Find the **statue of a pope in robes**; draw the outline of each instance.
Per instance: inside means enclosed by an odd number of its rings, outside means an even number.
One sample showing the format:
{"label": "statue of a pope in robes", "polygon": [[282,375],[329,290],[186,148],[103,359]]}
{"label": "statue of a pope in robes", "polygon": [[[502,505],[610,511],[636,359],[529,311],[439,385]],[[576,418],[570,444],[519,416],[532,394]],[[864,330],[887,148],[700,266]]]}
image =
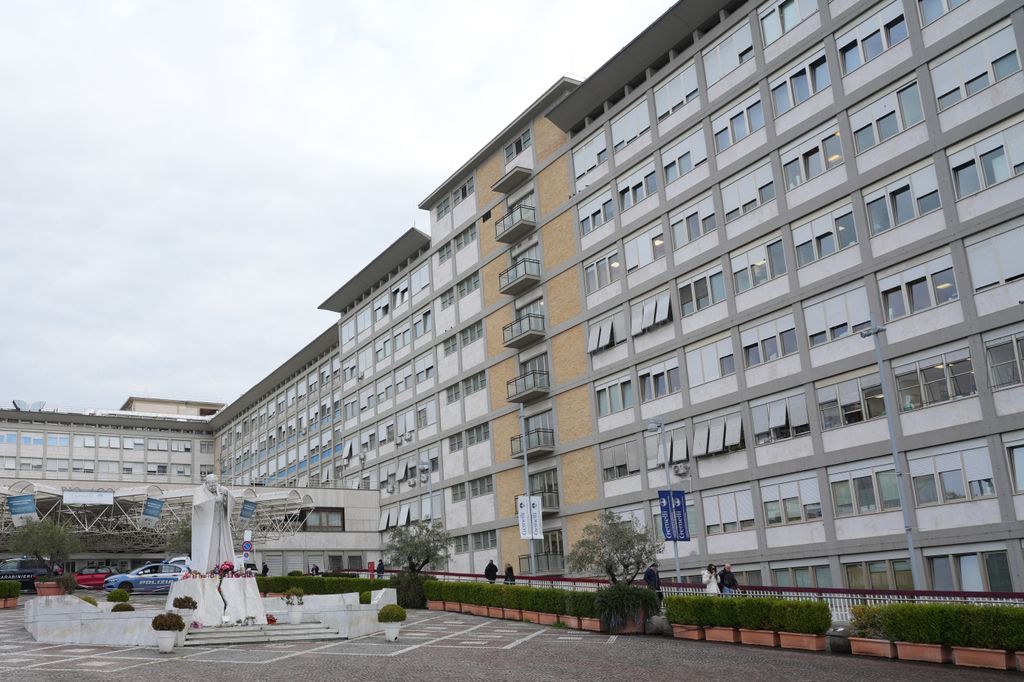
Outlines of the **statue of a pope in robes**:
{"label": "statue of a pope in robes", "polygon": [[220,486],[216,475],[210,474],[205,477],[204,484],[194,491],[192,512],[191,569],[203,573],[209,573],[225,561],[234,563],[234,550],[230,524],[234,503],[233,496],[227,488]]}

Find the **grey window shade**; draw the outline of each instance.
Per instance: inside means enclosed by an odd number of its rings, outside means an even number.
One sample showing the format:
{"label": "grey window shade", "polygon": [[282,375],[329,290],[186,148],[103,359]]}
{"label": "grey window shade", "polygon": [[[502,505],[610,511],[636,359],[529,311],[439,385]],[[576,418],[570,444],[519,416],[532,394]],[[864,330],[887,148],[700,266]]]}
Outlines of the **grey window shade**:
{"label": "grey window shade", "polygon": [[752,417],[753,421],[754,433],[759,434],[767,433],[769,430],[769,406],[766,404],[751,408]]}
{"label": "grey window shade", "polygon": [[780,400],[769,404],[769,428],[779,428],[784,426],[786,422],[786,409],[787,405],[785,400]]}
{"label": "grey window shade", "polygon": [[799,495],[799,487],[798,482],[792,480],[791,482],[781,483],[779,487],[780,489],[780,495],[782,499],[786,499],[796,497]]}
{"label": "grey window shade", "polygon": [[779,487],[776,485],[761,486],[761,493],[762,503],[779,501]]}
{"label": "grey window shade", "polygon": [[694,431],[693,452],[694,456],[701,456],[708,453],[708,439],[709,425],[707,421],[701,422],[694,425]]}
{"label": "grey window shade", "polygon": [[800,395],[789,398],[789,405],[789,415],[791,427],[805,426],[809,423],[806,403],[806,399],[804,395]]}
{"label": "grey window shade", "polygon": [[600,334],[598,344],[600,348],[606,348],[611,344],[612,338],[612,329],[611,320],[605,320],[600,323]]}
{"label": "grey window shade", "polygon": [[720,521],[719,506],[718,502],[719,498],[718,496],[713,496],[704,499],[702,502],[705,520],[705,525],[717,525]]}
{"label": "grey window shade", "polygon": [[752,496],[750,490],[743,490],[736,493],[736,504],[739,520],[754,520],[754,515]]}
{"label": "grey window shade", "polygon": [[817,478],[812,478],[799,481],[799,488],[801,500],[804,505],[813,504],[820,504],[821,500]]}
{"label": "grey window shade", "polygon": [[725,434],[724,445],[727,447],[735,446],[740,443],[742,434],[742,421],[740,413],[734,413],[726,416]]}
{"label": "grey window shade", "polygon": [[635,443],[629,443],[625,445],[627,470],[631,472],[639,471],[641,469],[640,458],[640,453]]}
{"label": "grey window shade", "polygon": [[670,442],[669,440],[671,463],[686,461],[688,459],[686,438],[685,433],[681,428],[673,432]]}
{"label": "grey window shade", "polygon": [[709,454],[723,451],[723,444],[725,428],[725,417],[712,419],[709,427],[708,444],[708,452]]}
{"label": "grey window shade", "polygon": [[600,322],[590,326],[588,336],[588,341],[587,352],[592,353],[596,352],[600,346],[601,324]]}
{"label": "grey window shade", "polygon": [[[383,531],[388,527],[389,513],[387,510],[382,510],[380,514],[378,526],[378,531]],[[353,481],[353,488],[358,488],[358,481]]]}
{"label": "grey window shade", "polygon": [[400,509],[399,514],[398,521],[398,525],[402,526],[407,525],[410,519],[410,504],[403,504]]}
{"label": "grey window shade", "polygon": [[644,311],[640,310],[641,306],[636,306],[631,309],[631,335],[636,336],[642,333],[645,327],[644,324]]}
{"label": "grey window shade", "polygon": [[656,309],[654,319],[654,324],[660,324],[665,322],[669,319],[670,307],[670,296],[667,291],[657,295],[656,304]]}
{"label": "grey window shade", "polygon": [[992,478],[992,473],[991,462],[988,451],[984,448],[970,450],[963,453],[964,464],[966,477],[969,481],[973,481]]}
{"label": "grey window shade", "polygon": [[859,381],[855,380],[852,380],[843,382],[838,385],[839,395],[839,401],[841,405],[847,405],[861,402],[860,401]]}
{"label": "grey window shade", "polygon": [[648,329],[654,324],[656,303],[656,299],[652,298],[643,302],[643,328]]}
{"label": "grey window shade", "polygon": [[736,496],[735,492],[718,496],[719,502],[719,509],[721,516],[722,523],[733,523],[737,521]]}

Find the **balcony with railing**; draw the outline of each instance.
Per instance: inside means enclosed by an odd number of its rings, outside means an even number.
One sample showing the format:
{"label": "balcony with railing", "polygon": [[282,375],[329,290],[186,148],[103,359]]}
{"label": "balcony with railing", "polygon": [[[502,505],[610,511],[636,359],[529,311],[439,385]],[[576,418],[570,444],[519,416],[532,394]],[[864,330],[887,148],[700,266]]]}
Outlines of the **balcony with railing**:
{"label": "balcony with railing", "polygon": [[509,402],[524,403],[549,395],[550,390],[549,374],[545,371],[535,370],[523,374],[512,379],[507,382],[507,398]]}
{"label": "balcony with railing", "polygon": [[492,185],[492,190],[502,194],[508,194],[513,191],[527,181],[532,174],[531,169],[521,165],[515,165]]}
{"label": "balcony with railing", "polygon": [[508,269],[499,274],[499,293],[506,295],[517,295],[539,284],[541,279],[541,263],[533,259],[521,259]]}
{"label": "balcony with railing", "polygon": [[518,318],[511,323],[503,327],[503,338],[504,346],[508,348],[523,348],[544,338],[546,330],[545,318],[541,314],[529,313]]}
{"label": "balcony with railing", "polygon": [[[535,554],[536,568],[536,575],[549,574],[563,574],[565,569],[564,556],[560,554],[548,553]],[[519,556],[519,572],[522,576],[531,574],[530,559],[530,554]]]}
{"label": "balcony with railing", "polygon": [[522,457],[524,453],[523,449],[524,439],[526,448],[525,454],[530,457],[549,454],[553,452],[555,447],[553,429],[535,429],[530,431],[526,432],[525,436],[515,436],[511,438],[511,453],[512,457]]}
{"label": "balcony with railing", "polygon": [[508,244],[512,244],[519,241],[530,233],[536,226],[536,209],[532,206],[521,204],[513,207],[511,211],[497,220],[495,224],[496,240]]}

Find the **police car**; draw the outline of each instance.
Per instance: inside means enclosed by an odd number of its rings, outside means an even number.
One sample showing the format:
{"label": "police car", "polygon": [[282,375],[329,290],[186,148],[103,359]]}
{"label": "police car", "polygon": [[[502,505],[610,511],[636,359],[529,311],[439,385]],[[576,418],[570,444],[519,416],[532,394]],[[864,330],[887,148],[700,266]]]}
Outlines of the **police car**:
{"label": "police car", "polygon": [[52,572],[55,575],[60,575],[63,571],[58,565],[54,564],[48,569],[46,563],[33,558],[23,557],[17,557],[4,560],[0,565],[0,580],[16,580],[20,582],[22,590],[34,590],[34,584],[36,579]]}
{"label": "police car", "polygon": [[169,591],[171,584],[178,580],[187,570],[181,565],[166,563],[155,563],[145,565],[128,573],[114,575],[104,579],[103,588],[107,592],[119,588],[131,592],[148,593],[165,592]]}

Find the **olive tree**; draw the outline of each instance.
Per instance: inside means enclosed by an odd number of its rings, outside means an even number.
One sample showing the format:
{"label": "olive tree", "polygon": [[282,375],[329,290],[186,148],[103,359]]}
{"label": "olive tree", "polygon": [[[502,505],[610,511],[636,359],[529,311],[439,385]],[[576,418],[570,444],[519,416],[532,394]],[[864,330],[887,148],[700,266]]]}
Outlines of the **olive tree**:
{"label": "olive tree", "polygon": [[449,559],[452,537],[444,528],[440,521],[415,521],[406,526],[400,526],[390,530],[387,535],[384,551],[387,562],[396,567],[401,567],[412,573],[419,573],[426,565],[441,566]]}
{"label": "olive tree", "polygon": [[583,530],[581,539],[575,543],[567,557],[567,563],[570,570],[576,573],[603,573],[612,584],[624,583],[629,584],[653,562],[664,547],[664,542],[642,529],[635,519],[622,519],[613,512],[606,510],[598,515],[597,522],[587,525]]}
{"label": "olive tree", "polygon": [[81,551],[81,542],[64,526],[47,519],[30,522],[14,531],[8,543],[11,551],[16,553],[30,555],[46,565],[49,572],[53,564],[62,565],[73,554]]}

